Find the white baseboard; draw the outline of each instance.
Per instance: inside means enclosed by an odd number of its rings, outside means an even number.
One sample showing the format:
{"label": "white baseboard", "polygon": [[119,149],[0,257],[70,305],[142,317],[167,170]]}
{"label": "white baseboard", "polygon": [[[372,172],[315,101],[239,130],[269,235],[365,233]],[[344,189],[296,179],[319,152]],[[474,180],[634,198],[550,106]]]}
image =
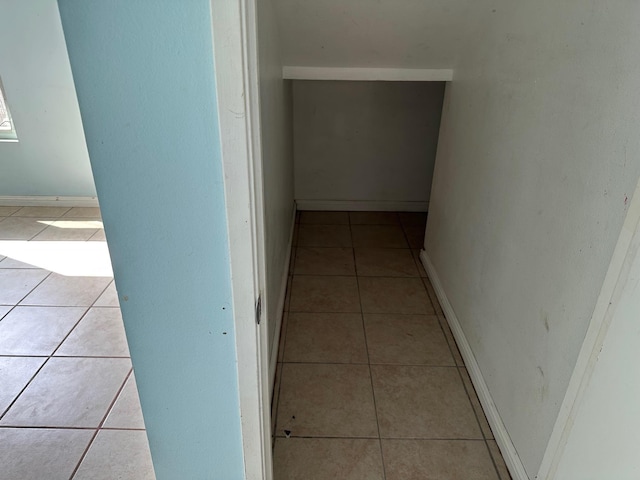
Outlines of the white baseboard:
{"label": "white baseboard", "polygon": [[379,201],[323,200],[296,200],[298,210],[327,211],[371,211],[428,212],[429,201]]}
{"label": "white baseboard", "polygon": [[85,197],[63,196],[0,196],[0,206],[43,206],[66,207],[99,207],[97,197]]}
{"label": "white baseboard", "polygon": [[280,292],[278,299],[278,307],[276,313],[276,327],[270,351],[269,366],[269,392],[270,398],[273,398],[273,391],[275,384],[275,377],[282,324],[286,294],[290,267],[293,242],[293,238],[295,227],[295,220],[297,211],[294,204],[293,215],[291,224],[289,240],[287,250],[287,255],[285,259],[284,270],[281,283]]}
{"label": "white baseboard", "polygon": [[435,291],[447,321],[451,329],[483,408],[497,443],[502,453],[509,470],[514,480],[530,480],[525,469],[499,413],[471,348],[452,306],[447,297],[435,268],[424,249],[420,254],[420,258]]}

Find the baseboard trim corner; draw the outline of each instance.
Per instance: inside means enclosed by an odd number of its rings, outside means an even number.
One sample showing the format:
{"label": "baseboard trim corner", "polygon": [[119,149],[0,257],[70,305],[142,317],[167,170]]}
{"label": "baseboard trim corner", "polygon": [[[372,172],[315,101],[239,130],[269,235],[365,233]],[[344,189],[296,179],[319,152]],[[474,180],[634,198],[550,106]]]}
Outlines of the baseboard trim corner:
{"label": "baseboard trim corner", "polygon": [[394,212],[398,211],[403,212],[428,212],[429,201],[370,201],[348,200],[303,200],[296,200],[298,210],[317,211],[389,211]]}
{"label": "baseboard trim corner", "polygon": [[447,321],[451,329],[472,381],[495,438],[509,470],[514,480],[529,480],[527,473],[499,413],[490,393],[479,366],[453,308],[447,297],[437,272],[426,251],[422,250],[420,254],[421,261],[433,286]]}
{"label": "baseboard trim corner", "polygon": [[58,207],[97,207],[99,206],[97,197],[58,196],[0,196],[0,206],[36,206],[45,207],[49,206]]}

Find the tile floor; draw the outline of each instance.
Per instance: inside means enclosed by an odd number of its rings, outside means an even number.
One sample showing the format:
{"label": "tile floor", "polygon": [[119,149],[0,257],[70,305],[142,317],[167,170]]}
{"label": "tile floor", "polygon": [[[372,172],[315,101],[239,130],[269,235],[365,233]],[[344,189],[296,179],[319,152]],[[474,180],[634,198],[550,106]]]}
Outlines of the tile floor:
{"label": "tile floor", "polygon": [[114,479],[151,480],[155,478],[114,284],[99,211],[93,208],[0,207],[0,480],[7,480],[110,480]]}
{"label": "tile floor", "polygon": [[273,403],[275,480],[358,480],[371,479],[402,480],[427,479],[450,480],[508,480],[509,476],[449,328],[418,256],[425,230],[426,214],[366,212],[300,212],[295,234],[288,293],[281,336]]}

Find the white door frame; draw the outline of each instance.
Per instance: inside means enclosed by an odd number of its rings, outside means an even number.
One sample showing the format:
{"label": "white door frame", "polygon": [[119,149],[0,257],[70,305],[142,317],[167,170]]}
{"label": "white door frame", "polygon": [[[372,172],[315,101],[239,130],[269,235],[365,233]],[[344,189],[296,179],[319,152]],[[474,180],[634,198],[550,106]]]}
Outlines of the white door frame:
{"label": "white door frame", "polygon": [[[256,10],[255,0],[211,0],[214,57],[221,147],[224,176],[235,328],[238,380],[245,476],[246,480],[272,480],[272,464],[268,346],[266,322],[256,325],[256,301],[261,296],[264,305],[266,294],[264,239],[264,211],[260,125],[259,74],[258,68]],[[266,309],[262,308],[262,320]]]}

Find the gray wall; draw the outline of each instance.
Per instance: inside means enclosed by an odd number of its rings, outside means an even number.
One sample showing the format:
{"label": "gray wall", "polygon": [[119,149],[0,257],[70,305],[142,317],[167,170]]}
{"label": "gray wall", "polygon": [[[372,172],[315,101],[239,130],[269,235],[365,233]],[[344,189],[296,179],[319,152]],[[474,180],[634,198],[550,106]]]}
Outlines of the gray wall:
{"label": "gray wall", "polygon": [[426,237],[426,249],[474,353],[492,397],[531,479],[536,475],[572,373],[640,171],[640,97],[637,87],[640,83],[640,32],[637,28],[640,4],[631,1],[539,2],[497,0],[478,19],[479,28],[458,66],[445,103]]}
{"label": "gray wall", "polygon": [[429,198],[442,106],[444,82],[359,82],[337,81],[294,81],[293,94],[294,118],[295,200],[348,200],[376,202],[427,202]]}
{"label": "gray wall", "polygon": [[[0,196],[96,196],[84,135],[57,4],[55,0],[8,0],[1,3],[0,30],[5,41],[0,42],[0,73],[19,140],[18,144],[0,141]],[[119,128],[125,129],[126,120],[122,120]]]}
{"label": "gray wall", "polygon": [[[282,65],[276,20],[270,0],[258,1],[258,34],[260,77],[260,100],[265,226],[265,240],[267,295],[266,303],[268,311],[269,345],[277,347],[277,340],[280,311],[286,285],[283,281],[288,273],[285,263],[289,254],[289,243],[292,226],[294,208],[293,193],[293,175],[291,81],[282,81]],[[273,359],[278,353],[272,350],[269,355]]]}

